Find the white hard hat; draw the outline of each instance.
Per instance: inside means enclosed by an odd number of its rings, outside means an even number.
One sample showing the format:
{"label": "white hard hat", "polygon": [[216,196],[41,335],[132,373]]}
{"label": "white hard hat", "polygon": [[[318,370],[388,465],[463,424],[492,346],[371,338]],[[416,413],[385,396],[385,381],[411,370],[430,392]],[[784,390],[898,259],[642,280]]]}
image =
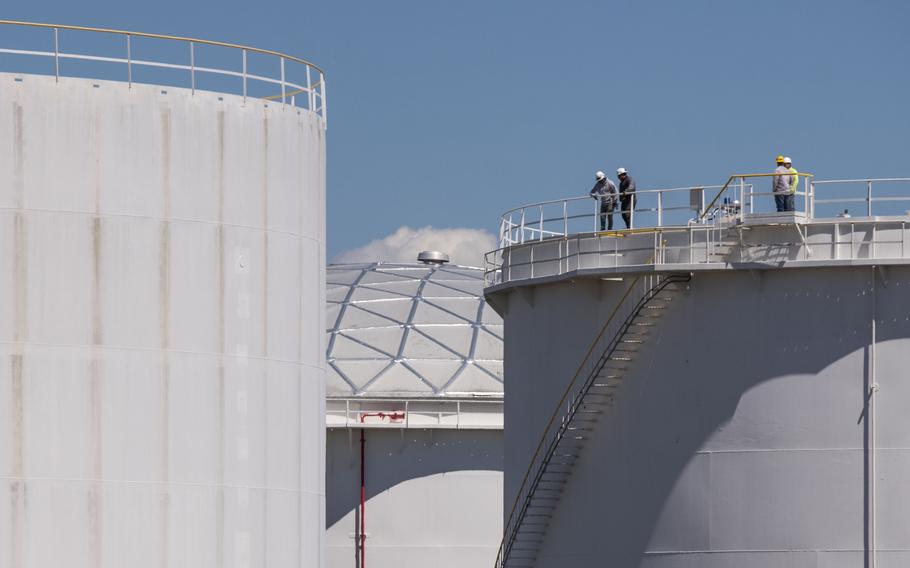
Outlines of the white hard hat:
{"label": "white hard hat", "polygon": [[602,171],[597,171],[595,174],[596,179],[601,180],[599,179],[603,179],[606,177],[604,172]]}
{"label": "white hard hat", "polygon": [[617,175],[619,175],[626,174],[627,172],[625,168],[621,167],[617,169]]}
{"label": "white hard hat", "polygon": [[783,163],[791,163],[792,165],[792,161],[790,157],[784,157]]}

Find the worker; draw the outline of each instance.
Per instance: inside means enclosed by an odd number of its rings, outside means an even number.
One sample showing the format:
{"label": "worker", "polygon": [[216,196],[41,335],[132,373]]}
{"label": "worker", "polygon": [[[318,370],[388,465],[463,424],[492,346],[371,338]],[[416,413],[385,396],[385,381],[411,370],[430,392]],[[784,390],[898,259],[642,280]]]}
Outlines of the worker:
{"label": "worker", "polygon": [[772,177],[772,189],[775,199],[776,208],[778,212],[785,212],[793,209],[788,209],[788,205],[792,203],[792,197],[790,196],[791,176],[788,168],[784,164],[785,157],[782,155],[778,155],[776,161],[777,166]]}
{"label": "worker", "polygon": [[616,203],[616,185],[601,171],[597,171],[595,175],[595,184],[590,192],[590,196],[595,199],[599,199],[600,205],[599,209],[600,227],[601,231],[613,229],[613,213]]}
{"label": "worker", "polygon": [[632,228],[632,218],[635,205],[635,193],[636,187],[634,179],[628,174],[625,168],[621,167],[617,169],[617,175],[620,182],[619,189],[619,195],[622,217],[627,229]]}
{"label": "worker", "polygon": [[791,176],[790,182],[789,193],[787,200],[787,211],[795,211],[795,195],[798,188],[799,182],[798,170],[792,167],[792,161],[790,157],[785,157],[783,164],[788,170]]}

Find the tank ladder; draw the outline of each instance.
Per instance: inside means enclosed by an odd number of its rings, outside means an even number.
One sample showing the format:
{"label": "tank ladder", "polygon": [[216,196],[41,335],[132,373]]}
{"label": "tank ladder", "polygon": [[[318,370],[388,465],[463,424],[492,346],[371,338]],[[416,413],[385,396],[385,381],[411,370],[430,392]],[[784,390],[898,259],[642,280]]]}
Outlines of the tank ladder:
{"label": "tank ladder", "polygon": [[[604,325],[585,358],[587,362],[600,344],[611,322],[619,322],[615,333],[608,340],[582,382],[571,382],[545,430],[520,488],[506,525],[495,568],[533,567],[564,487],[596,424],[613,402],[616,391],[624,381],[630,365],[647,342],[659,320],[669,307],[681,285],[690,281],[691,274],[673,274],[665,277],[655,276],[638,277],[629,287]],[[636,302],[627,297],[642,279],[647,279],[644,291]],[[627,301],[634,302],[620,323],[618,311]],[[657,282],[647,287],[652,279]]]}

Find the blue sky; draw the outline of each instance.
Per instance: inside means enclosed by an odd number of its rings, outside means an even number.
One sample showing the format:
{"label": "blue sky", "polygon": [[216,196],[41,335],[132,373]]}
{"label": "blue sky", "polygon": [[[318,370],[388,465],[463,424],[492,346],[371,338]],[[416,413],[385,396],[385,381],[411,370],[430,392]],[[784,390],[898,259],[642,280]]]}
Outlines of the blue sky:
{"label": "blue sky", "polygon": [[768,170],[776,153],[790,154],[801,171],[811,171],[820,178],[910,176],[910,35],[906,34],[910,3],[899,1],[736,1],[496,2],[492,1],[276,2],[84,2],[36,1],[4,6],[3,18],[112,27],[246,43],[308,58],[327,70],[329,94],[328,254],[330,258],[404,226],[471,227],[495,230],[498,213],[518,204],[587,192],[594,170],[627,166],[643,188],[720,183],[736,170]]}

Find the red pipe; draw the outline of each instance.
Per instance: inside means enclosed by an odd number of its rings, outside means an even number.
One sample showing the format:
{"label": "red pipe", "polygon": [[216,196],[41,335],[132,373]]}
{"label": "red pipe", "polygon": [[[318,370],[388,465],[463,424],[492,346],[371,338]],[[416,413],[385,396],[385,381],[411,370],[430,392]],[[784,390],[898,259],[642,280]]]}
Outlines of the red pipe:
{"label": "red pipe", "polygon": [[359,537],[360,559],[360,563],[359,568],[365,568],[365,502],[365,429],[361,428],[360,431],[360,533]]}
{"label": "red pipe", "polygon": [[381,420],[387,418],[392,422],[402,422],[405,418],[405,413],[402,411],[392,411],[388,412],[363,412],[360,416],[360,422],[364,423],[366,417],[377,417]]}

